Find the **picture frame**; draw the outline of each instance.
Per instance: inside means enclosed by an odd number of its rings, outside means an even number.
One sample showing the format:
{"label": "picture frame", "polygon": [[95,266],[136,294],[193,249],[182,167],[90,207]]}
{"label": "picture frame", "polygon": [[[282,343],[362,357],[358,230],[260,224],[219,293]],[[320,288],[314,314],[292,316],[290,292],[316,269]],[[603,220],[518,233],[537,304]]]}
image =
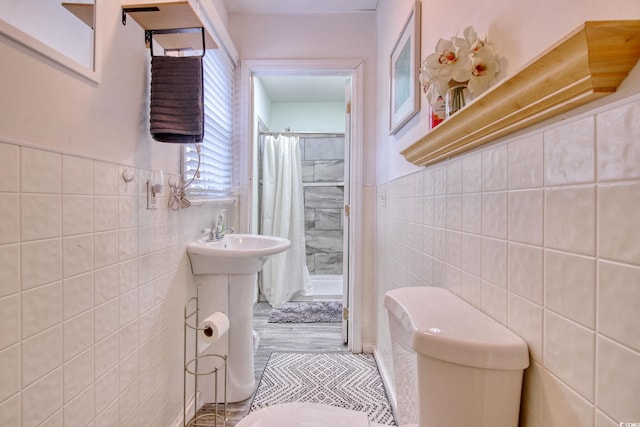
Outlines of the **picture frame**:
{"label": "picture frame", "polygon": [[390,135],[396,134],[411,118],[419,112],[420,106],[420,90],[418,77],[421,33],[421,1],[416,1],[408,17],[390,56],[390,116],[389,131]]}

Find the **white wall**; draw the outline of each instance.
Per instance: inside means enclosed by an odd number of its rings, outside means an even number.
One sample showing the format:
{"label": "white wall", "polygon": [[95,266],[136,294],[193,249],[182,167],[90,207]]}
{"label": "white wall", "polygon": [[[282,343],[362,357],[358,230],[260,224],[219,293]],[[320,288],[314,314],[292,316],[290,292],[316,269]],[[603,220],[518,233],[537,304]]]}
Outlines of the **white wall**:
{"label": "white wall", "polygon": [[344,132],[345,124],[345,106],[344,102],[281,102],[272,104],[272,110],[270,125],[270,129],[275,130],[282,130],[288,127],[295,131],[336,132]]}
{"label": "white wall", "polygon": [[251,206],[253,211],[250,218],[250,232],[257,233],[259,229],[258,204],[258,179],[257,175],[259,155],[258,156],[257,132],[259,128],[258,122],[258,118],[268,127],[271,120],[271,100],[264,88],[262,82],[258,79],[254,79],[254,123],[252,124],[255,135],[252,136],[251,141],[252,164],[250,165],[252,173],[251,189],[252,202]]}
{"label": "white wall", "polygon": [[364,143],[365,160],[364,185],[371,185],[375,180],[374,161],[375,153],[373,149],[376,94],[376,52],[375,43],[376,31],[375,14],[362,13],[358,14],[312,15],[263,15],[229,14],[229,32],[243,60],[260,59],[362,59],[364,64],[365,107],[364,114]]}
{"label": "white wall", "polygon": [[[640,410],[636,401],[640,391],[640,331],[635,327],[640,277],[640,258],[634,237],[640,233],[639,207],[640,193],[640,153],[637,142],[640,131],[640,68],[637,64],[616,94],[478,149],[424,169],[406,163],[399,152],[427,132],[427,106],[423,104],[419,115],[394,137],[388,136],[387,57],[413,1],[382,0],[379,5],[377,158],[378,204],[377,213],[375,318],[377,351],[383,372],[392,372],[390,340],[382,298],[387,290],[405,286],[435,286],[446,287],[523,337],[530,347],[531,367],[526,371],[520,426],[556,426],[613,427],[640,419]],[[488,34],[498,53],[506,58],[502,67],[507,77],[587,19],[640,19],[640,4],[633,0],[605,4],[597,1],[565,2],[493,1],[484,5],[465,0],[454,4],[423,3],[422,58],[433,51],[438,36],[447,38],[468,25]]]}
{"label": "white wall", "polygon": [[[167,191],[160,197],[158,211],[146,210],[146,180],[154,169],[164,170],[167,178],[177,178],[180,146],[153,142],[148,133],[149,53],[145,48],[143,31],[131,19],[125,27],[120,22],[120,2],[99,0],[97,21],[102,81],[97,85],[0,36],[0,214],[0,322],[4,327],[0,339],[0,425],[25,427],[41,425],[76,426],[86,425],[107,426],[173,425],[182,412],[182,376],[183,308],[187,298],[196,294],[196,281],[191,273],[184,245],[197,237],[200,228],[210,225],[221,206],[202,205],[176,212],[169,210]],[[125,169],[135,178],[127,184],[121,176]]]}
{"label": "white wall", "polygon": [[87,81],[5,38],[0,35],[0,51],[5,65],[0,71],[0,91],[3,95],[0,101],[0,136],[6,140],[17,141],[99,159],[178,172],[179,147],[156,142],[151,139],[148,131],[149,67],[150,61],[149,52],[145,48],[143,30],[130,19],[125,27],[120,22],[120,6],[118,2],[103,1],[99,3],[96,29],[102,53],[102,82],[97,84]]}
{"label": "white wall", "polygon": [[[263,85],[260,79],[254,79],[254,110],[256,118],[260,118],[266,126],[270,126],[271,120],[271,116],[272,102],[269,96],[265,90]],[[258,129],[258,123],[253,124],[254,129]]]}
{"label": "white wall", "polygon": [[[634,0],[620,0],[610,3],[593,0],[574,0],[559,2],[551,0],[533,1],[523,0],[485,0],[481,3],[464,0],[453,4],[440,2],[422,2],[422,58],[433,52],[439,38],[450,38],[471,24],[479,34],[486,33],[501,59],[501,78],[512,75],[526,64],[587,20],[628,19],[640,19],[640,3]],[[388,84],[389,76],[389,57],[394,44],[414,2],[410,0],[381,0],[378,7],[378,60],[376,134],[376,151],[377,155],[376,180],[380,184],[418,169],[412,166],[398,153],[428,132],[428,105],[422,95],[420,113],[395,135],[388,135],[389,96]]]}

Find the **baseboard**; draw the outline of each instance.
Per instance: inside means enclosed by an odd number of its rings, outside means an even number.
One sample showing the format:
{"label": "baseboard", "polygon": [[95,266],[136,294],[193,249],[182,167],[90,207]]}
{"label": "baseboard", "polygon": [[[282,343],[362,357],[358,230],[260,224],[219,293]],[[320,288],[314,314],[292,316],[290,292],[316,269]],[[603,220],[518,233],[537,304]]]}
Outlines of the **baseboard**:
{"label": "baseboard", "polygon": [[388,371],[382,364],[378,363],[379,357],[379,353],[373,344],[367,347],[372,347],[371,353],[373,353],[380,375],[384,385],[387,392],[387,397],[391,406],[395,418],[398,419],[395,416],[397,410],[397,406],[395,384],[391,375]]}

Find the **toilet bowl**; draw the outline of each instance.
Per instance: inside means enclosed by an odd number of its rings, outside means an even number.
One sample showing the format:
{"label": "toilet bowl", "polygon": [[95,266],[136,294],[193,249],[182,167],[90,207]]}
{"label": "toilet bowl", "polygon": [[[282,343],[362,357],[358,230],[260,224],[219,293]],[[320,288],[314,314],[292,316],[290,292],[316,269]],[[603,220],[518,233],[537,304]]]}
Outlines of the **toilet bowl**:
{"label": "toilet bowl", "polygon": [[[417,424],[404,424],[400,418],[400,425],[426,427],[518,427],[518,422],[523,371],[529,364],[527,345],[519,336],[446,289],[431,287],[409,287],[390,291],[385,295],[384,306],[388,312],[394,357],[395,381],[406,381],[406,372],[415,372],[415,380],[405,384],[396,384],[396,389],[405,388],[407,396],[398,396],[396,413],[406,413],[400,410],[410,407],[403,419],[412,421],[411,411],[417,410]],[[237,427],[357,427],[380,426],[369,422],[365,413],[314,403],[284,403],[257,410],[238,422]],[[407,359],[398,364],[396,354],[415,354],[415,369],[407,369]]]}

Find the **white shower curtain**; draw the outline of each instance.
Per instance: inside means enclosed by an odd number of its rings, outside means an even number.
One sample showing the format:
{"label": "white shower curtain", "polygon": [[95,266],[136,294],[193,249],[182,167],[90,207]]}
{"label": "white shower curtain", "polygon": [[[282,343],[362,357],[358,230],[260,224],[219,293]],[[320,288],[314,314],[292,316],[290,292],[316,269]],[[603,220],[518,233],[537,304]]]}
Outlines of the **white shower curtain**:
{"label": "white shower curtain", "polygon": [[290,249],[272,257],[262,270],[262,293],[272,306],[279,308],[297,293],[311,294],[312,286],[306,263],[306,252],[304,222],[304,206],[302,182],[302,167],[298,137],[281,135],[276,138],[267,134],[263,140],[261,226],[261,234],[288,238],[291,242]]}

